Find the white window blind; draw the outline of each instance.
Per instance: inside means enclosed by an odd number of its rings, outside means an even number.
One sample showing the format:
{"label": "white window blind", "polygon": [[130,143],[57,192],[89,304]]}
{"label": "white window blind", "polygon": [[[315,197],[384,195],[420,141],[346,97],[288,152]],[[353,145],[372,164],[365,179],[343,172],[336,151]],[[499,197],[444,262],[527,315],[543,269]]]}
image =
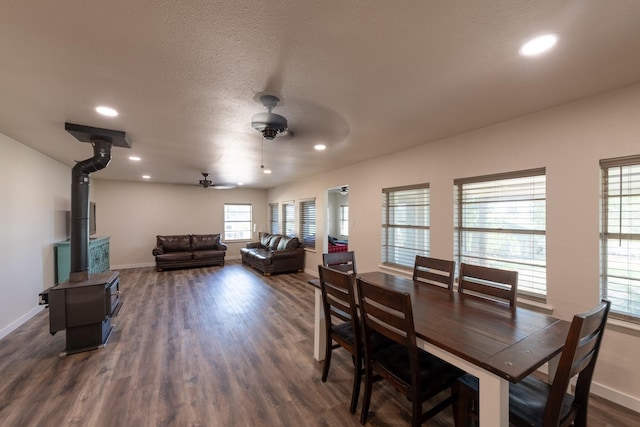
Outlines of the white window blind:
{"label": "white window blind", "polygon": [[382,262],[386,264],[412,268],[415,262],[415,255],[429,256],[429,225],[430,221],[429,202],[429,184],[421,184],[412,186],[383,189],[382,226]]}
{"label": "white window blind", "polygon": [[282,215],[283,219],[284,234],[288,236],[295,236],[295,206],[293,202],[287,202],[282,204]]}
{"label": "white window blind", "polygon": [[601,284],[603,298],[611,301],[611,316],[630,321],[640,323],[640,156],[604,160],[600,162],[602,169],[602,183]]}
{"label": "white window blind", "polygon": [[278,203],[270,203],[269,206],[269,222],[270,226],[269,229],[271,234],[280,234],[279,218]]}
{"label": "white window blind", "polygon": [[316,233],[316,203],[315,199],[309,199],[300,201],[300,228],[303,246],[305,248],[310,248],[315,249]]}
{"label": "white window blind", "polygon": [[224,240],[228,241],[237,240],[251,240],[251,234],[252,210],[252,204],[224,204]]}
{"label": "white window blind", "polygon": [[455,258],[458,264],[465,263],[502,269],[518,271],[518,294],[536,299],[546,300],[546,177],[544,168],[480,177],[454,180],[456,199],[454,214],[455,233],[454,238]]}
{"label": "white window blind", "polygon": [[349,206],[347,205],[341,205],[340,208],[340,234],[343,236],[348,236],[349,220]]}

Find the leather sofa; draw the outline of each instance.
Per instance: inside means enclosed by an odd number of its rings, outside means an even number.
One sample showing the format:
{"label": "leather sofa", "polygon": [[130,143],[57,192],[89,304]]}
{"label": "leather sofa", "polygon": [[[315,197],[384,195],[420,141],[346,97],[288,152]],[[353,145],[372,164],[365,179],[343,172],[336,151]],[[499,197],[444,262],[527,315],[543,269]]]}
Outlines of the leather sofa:
{"label": "leather sofa", "polygon": [[209,234],[203,235],[188,234],[184,235],[157,235],[156,247],[151,252],[155,256],[157,272],[165,269],[209,266],[218,265],[223,265],[227,247],[220,239],[220,234]]}
{"label": "leather sofa", "polygon": [[245,248],[240,249],[242,260],[243,263],[257,269],[267,276],[276,273],[304,271],[305,252],[298,238],[275,234],[262,233],[258,242],[251,242],[247,243]]}

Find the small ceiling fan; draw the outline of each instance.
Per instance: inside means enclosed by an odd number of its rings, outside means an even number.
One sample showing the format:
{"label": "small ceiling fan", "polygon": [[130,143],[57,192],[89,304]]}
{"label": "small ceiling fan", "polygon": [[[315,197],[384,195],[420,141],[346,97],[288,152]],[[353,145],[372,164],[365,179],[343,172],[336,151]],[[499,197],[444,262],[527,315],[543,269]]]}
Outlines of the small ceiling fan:
{"label": "small ceiling fan", "polygon": [[203,178],[204,179],[199,180],[198,186],[202,187],[203,188],[224,189],[232,189],[236,187],[235,185],[231,184],[215,184],[210,180],[208,178],[209,173],[202,172]]}

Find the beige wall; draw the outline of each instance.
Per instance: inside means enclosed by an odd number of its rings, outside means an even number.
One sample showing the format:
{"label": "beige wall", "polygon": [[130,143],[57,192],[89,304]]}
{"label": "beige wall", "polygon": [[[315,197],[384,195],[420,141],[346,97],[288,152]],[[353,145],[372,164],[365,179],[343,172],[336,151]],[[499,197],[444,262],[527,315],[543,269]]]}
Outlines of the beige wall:
{"label": "beige wall", "polygon": [[[91,183],[91,200],[96,202],[97,236],[110,236],[110,260],[112,268],[120,268],[155,265],[151,251],[155,245],[156,235],[181,234],[200,234],[219,233],[223,235],[224,203],[251,203],[254,221],[258,231],[266,227],[267,208],[266,191],[254,189],[240,189],[224,190],[204,189],[196,186],[157,184],[149,182],[127,182],[98,180],[94,179]],[[240,257],[239,249],[245,244],[226,242],[229,247],[227,257],[231,259]]]}
{"label": "beige wall", "polygon": [[65,212],[70,209],[70,193],[71,173],[70,168],[39,153],[0,133],[0,218],[2,244],[0,248],[0,271],[2,275],[0,282],[0,339],[6,335],[44,307],[38,305],[38,294],[43,290],[54,285],[54,243],[66,239],[66,221]]}
{"label": "beige wall", "polygon": [[[599,159],[640,154],[640,84],[632,87],[602,95],[500,124],[302,180],[269,190],[269,200],[286,200],[313,197],[326,203],[326,189],[349,182],[350,226],[349,247],[356,252],[359,271],[376,270],[380,265],[381,223],[381,188],[428,182],[431,189],[431,254],[436,257],[453,258],[453,180],[457,178],[542,167],[547,170],[547,271],[548,303],[553,307],[555,315],[565,319],[596,304],[599,300]],[[636,358],[640,351],[640,340],[638,331],[609,327],[604,339],[604,345],[597,369],[595,392],[640,411],[640,371]],[[314,275],[316,265],[321,262],[322,247],[315,252],[307,252],[306,271]],[[324,235],[326,205],[318,204],[318,235]]]}

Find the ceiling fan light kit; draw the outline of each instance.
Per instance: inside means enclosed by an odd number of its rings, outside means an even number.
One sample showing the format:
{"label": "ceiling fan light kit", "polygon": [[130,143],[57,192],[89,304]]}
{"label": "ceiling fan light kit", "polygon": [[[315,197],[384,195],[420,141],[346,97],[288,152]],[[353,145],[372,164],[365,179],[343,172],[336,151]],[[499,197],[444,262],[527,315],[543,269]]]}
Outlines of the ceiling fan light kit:
{"label": "ceiling fan light kit", "polygon": [[258,113],[252,116],[251,126],[263,134],[264,139],[271,140],[275,139],[277,135],[287,130],[288,124],[286,118],[278,114],[272,113],[272,109],[278,104],[280,100],[278,97],[271,95],[261,95],[260,100],[268,111],[267,113]]}

